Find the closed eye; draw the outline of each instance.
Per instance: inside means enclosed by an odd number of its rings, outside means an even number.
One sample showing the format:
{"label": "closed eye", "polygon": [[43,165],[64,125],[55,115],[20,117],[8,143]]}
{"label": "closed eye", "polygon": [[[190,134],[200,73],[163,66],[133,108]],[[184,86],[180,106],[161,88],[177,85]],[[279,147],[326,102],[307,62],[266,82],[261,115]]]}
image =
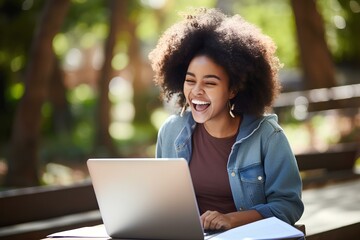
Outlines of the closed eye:
{"label": "closed eye", "polygon": [[188,84],[195,84],[195,80],[187,79],[184,81]]}
{"label": "closed eye", "polygon": [[218,85],[214,82],[206,82],[206,85],[213,86]]}

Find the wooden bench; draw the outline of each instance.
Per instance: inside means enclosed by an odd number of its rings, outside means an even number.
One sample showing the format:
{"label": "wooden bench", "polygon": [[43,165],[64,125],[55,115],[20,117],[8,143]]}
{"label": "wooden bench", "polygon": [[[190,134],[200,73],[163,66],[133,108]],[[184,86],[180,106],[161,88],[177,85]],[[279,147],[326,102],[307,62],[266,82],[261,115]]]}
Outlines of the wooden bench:
{"label": "wooden bench", "polygon": [[[356,160],[360,157],[359,146],[358,142],[350,144],[340,144],[335,146],[324,152],[311,152],[296,155],[298,166],[303,178],[303,198],[305,206],[305,214],[300,221],[302,224],[306,225],[310,228],[315,226],[311,224],[313,219],[312,215],[319,211],[327,211],[332,212],[336,206],[329,206],[327,201],[331,200],[334,196],[332,192],[326,193],[327,189],[337,188],[337,195],[349,198],[348,194],[349,190],[345,185],[355,183],[360,180],[360,175],[354,171]],[[349,223],[344,225],[339,222],[336,224],[332,223],[328,225],[326,230],[314,233],[310,230],[306,236],[306,240],[318,240],[357,239],[360,234],[360,221],[349,219]],[[310,195],[319,195],[316,199],[318,199],[318,204],[321,209],[315,212],[313,206],[315,197]],[[326,219],[321,220],[317,219],[315,224],[325,224]],[[345,206],[348,208],[353,208],[359,203],[354,199],[352,204],[355,206]],[[335,214],[331,214],[334,219],[336,219]],[[306,212],[310,208],[310,214]],[[306,190],[312,191],[311,194]],[[330,193],[330,197],[326,196]],[[340,198],[337,202],[338,205]],[[359,191],[355,189],[353,191]]]}
{"label": "wooden bench", "polygon": [[43,238],[52,233],[69,229],[98,224],[102,224],[101,216],[98,210],[96,199],[91,182],[86,182],[66,187],[62,186],[52,186],[34,187],[0,192],[0,239],[38,239]]}
{"label": "wooden bench", "polygon": [[342,227],[327,231],[308,236],[307,235],[306,240],[330,240],[349,239],[357,239],[359,238],[360,230],[360,222],[358,222],[353,224]]}
{"label": "wooden bench", "polygon": [[359,148],[358,144],[354,143],[350,144],[340,144],[335,146],[324,152],[312,152],[300,154],[297,154],[296,157],[299,169],[302,175],[304,188],[305,189],[312,187],[316,187],[323,186],[327,184],[342,181],[355,179],[360,177],[360,175],[355,173],[354,169],[356,160],[360,155]]}
{"label": "wooden bench", "polygon": [[[47,186],[5,191],[0,192],[0,239],[41,239],[52,233],[75,228],[94,225],[103,223],[102,222],[95,196],[90,180],[83,183],[65,187],[63,186]],[[304,179],[304,188],[308,188],[327,184],[332,181],[336,181],[353,178],[357,176],[353,172],[353,168],[357,152],[357,144],[339,146],[322,153],[309,153],[296,155],[299,168],[302,174],[306,174],[310,171],[322,171],[314,177],[314,174],[306,175]],[[301,222],[296,227],[305,232],[305,227]],[[347,226],[342,228],[349,230],[355,226]]]}
{"label": "wooden bench", "polygon": [[274,104],[274,108],[275,112],[280,113],[293,107],[299,105],[303,105],[307,107],[309,112],[323,111],[327,110],[338,109],[351,109],[360,107],[360,84],[350,84],[352,85],[347,85],[328,88],[314,89],[302,91],[285,92],[280,94],[279,98],[277,98]]}
{"label": "wooden bench", "polygon": [[306,225],[306,239],[311,240],[324,239],[328,240],[347,239],[358,239],[360,235],[360,207],[359,205],[360,197],[359,193],[360,189],[360,179],[353,180],[329,185],[319,188],[310,189],[303,191],[302,198],[305,205],[305,211],[299,222]]}
{"label": "wooden bench", "polygon": [[[302,120],[306,124],[314,115],[345,115],[351,118],[359,113],[360,105],[360,84],[350,84],[348,85],[338,86],[330,88],[324,88],[307,90],[301,91],[283,92],[275,102],[273,110],[279,117],[280,122],[292,119],[290,112],[298,107],[303,111]],[[357,143],[339,144],[324,152],[310,152],[296,155],[299,168],[302,173],[304,186],[305,188],[318,186],[322,186],[333,181],[339,181],[356,178],[358,175],[354,173],[354,167],[357,156],[360,150],[358,141]]]}

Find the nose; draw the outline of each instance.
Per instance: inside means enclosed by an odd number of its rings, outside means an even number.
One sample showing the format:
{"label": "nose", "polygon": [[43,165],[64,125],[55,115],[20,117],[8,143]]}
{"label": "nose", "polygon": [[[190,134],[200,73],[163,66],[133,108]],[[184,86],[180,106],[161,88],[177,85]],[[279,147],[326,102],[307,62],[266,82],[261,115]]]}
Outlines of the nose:
{"label": "nose", "polygon": [[196,84],[192,90],[192,93],[196,96],[204,94],[204,91],[201,85],[200,84]]}

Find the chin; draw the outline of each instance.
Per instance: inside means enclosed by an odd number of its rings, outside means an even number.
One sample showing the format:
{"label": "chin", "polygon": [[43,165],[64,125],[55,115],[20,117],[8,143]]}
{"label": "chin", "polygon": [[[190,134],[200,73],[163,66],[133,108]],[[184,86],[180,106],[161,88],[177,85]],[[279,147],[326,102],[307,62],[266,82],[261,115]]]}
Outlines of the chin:
{"label": "chin", "polygon": [[202,124],[208,121],[209,118],[206,116],[199,116],[199,114],[192,112],[192,115],[195,122]]}

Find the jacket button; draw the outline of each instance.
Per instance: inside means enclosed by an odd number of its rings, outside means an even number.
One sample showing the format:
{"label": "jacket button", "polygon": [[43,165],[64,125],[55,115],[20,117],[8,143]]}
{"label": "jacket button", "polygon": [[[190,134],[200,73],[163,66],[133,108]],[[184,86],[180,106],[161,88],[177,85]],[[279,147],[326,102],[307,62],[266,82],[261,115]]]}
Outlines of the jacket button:
{"label": "jacket button", "polygon": [[235,172],[232,172],[231,175],[233,177],[237,176],[236,175]]}
{"label": "jacket button", "polygon": [[240,206],[239,211],[242,211],[244,209],[241,207]]}
{"label": "jacket button", "polygon": [[258,176],[257,180],[258,179],[260,181],[263,179],[262,176]]}

